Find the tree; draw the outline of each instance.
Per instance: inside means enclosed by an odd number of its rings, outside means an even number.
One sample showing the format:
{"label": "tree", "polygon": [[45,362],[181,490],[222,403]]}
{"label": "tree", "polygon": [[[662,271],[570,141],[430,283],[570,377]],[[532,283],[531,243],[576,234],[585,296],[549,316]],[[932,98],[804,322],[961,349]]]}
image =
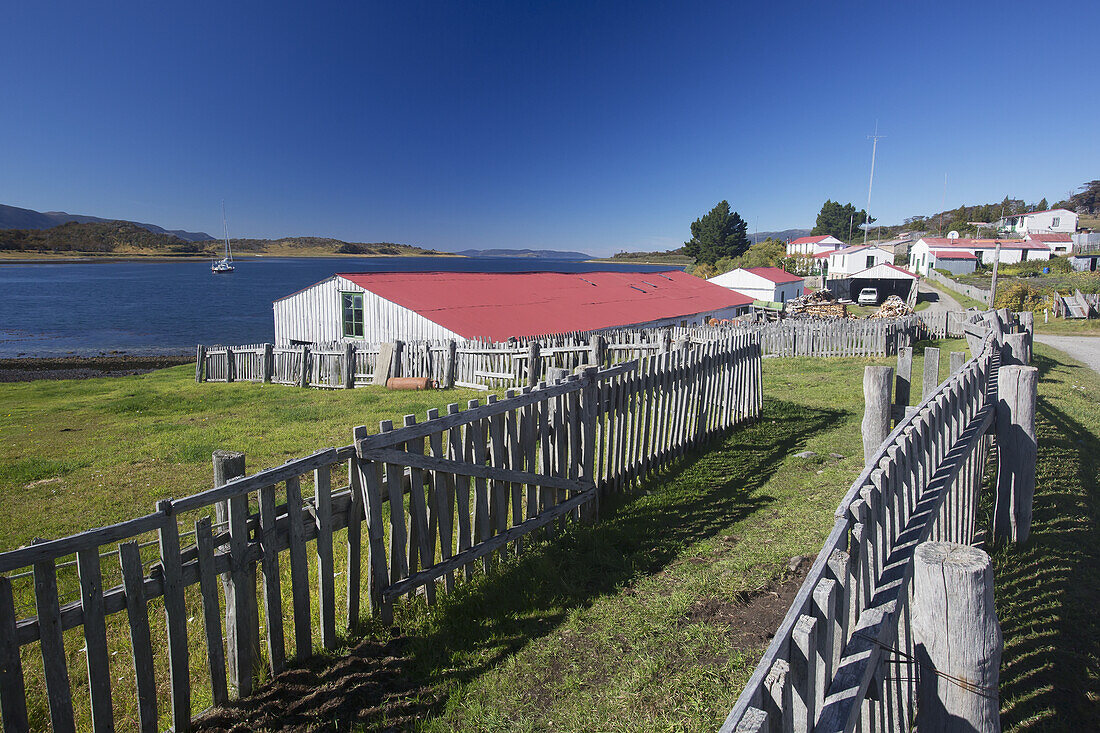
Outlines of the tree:
{"label": "tree", "polygon": [[1072,209],[1086,213],[1096,213],[1100,208],[1100,180],[1093,180],[1079,187],[1080,192],[1070,197],[1069,200]]}
{"label": "tree", "polygon": [[720,258],[738,256],[748,249],[747,224],[736,212],[731,212],[728,202],[723,199],[709,213],[693,222],[690,226],[692,237],[683,247],[685,254],[694,257],[697,264],[707,264],[712,265]]}
{"label": "tree", "polygon": [[856,211],[855,207],[850,203],[843,205],[828,199],[823,205],[818,215],[815,226],[811,232],[812,236],[830,235],[845,241],[849,240],[849,232],[856,233],[862,225],[871,221],[864,210]]}

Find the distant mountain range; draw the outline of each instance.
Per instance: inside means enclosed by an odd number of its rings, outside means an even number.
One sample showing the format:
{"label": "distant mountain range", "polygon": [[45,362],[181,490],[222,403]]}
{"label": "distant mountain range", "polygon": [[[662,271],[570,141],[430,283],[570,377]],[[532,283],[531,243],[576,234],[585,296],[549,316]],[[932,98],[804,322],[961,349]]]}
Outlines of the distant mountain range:
{"label": "distant mountain range", "polygon": [[586,260],[593,259],[591,255],[582,252],[568,251],[521,249],[488,249],[482,250],[468,249],[456,253],[456,254],[469,257],[507,257],[556,260]]}
{"label": "distant mountain range", "polygon": [[[107,223],[117,221],[127,221],[53,211],[43,212],[0,204],[0,230],[16,229],[29,230],[39,230],[48,229],[67,223]],[[201,242],[215,239],[205,232],[190,232],[182,230],[167,230],[157,225],[137,222],[128,222],[153,233],[170,235],[191,242]]]}
{"label": "distant mountain range", "polygon": [[784,241],[810,235],[812,229],[788,229],[780,231],[755,232],[748,235],[750,242],[762,242],[767,238]]}

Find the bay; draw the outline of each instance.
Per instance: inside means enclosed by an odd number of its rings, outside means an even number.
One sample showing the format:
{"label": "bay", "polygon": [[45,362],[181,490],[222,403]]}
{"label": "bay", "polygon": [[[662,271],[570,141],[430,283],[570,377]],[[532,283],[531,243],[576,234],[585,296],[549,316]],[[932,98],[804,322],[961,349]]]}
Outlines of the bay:
{"label": "bay", "polygon": [[649,272],[673,269],[670,265],[662,266],[507,258],[366,257],[360,258],[251,258],[237,261],[234,274],[213,275],[206,261],[125,261],[80,263],[0,264],[0,358],[110,354],[171,354],[192,352],[197,344],[241,344],[271,342],[274,337],[272,302],[339,272],[419,271],[478,272],[525,272],[529,271],[586,272],[603,270]]}

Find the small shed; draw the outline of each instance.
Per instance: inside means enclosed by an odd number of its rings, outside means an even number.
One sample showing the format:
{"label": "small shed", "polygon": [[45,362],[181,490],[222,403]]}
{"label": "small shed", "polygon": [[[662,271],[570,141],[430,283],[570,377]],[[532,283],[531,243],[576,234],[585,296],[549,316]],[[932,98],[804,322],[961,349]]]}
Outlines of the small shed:
{"label": "small shed", "polygon": [[893,253],[873,245],[864,245],[844,248],[830,253],[829,258],[828,272],[831,277],[837,277],[848,276],[883,263],[893,263]]}
{"label": "small shed", "polygon": [[1070,233],[1029,233],[1023,237],[1027,241],[1041,242],[1050,248],[1051,252],[1056,255],[1067,254],[1071,252],[1073,245],[1073,239]]}
{"label": "small shed", "polygon": [[708,282],[727,288],[753,299],[785,304],[789,300],[799,297],[804,291],[804,278],[775,267],[758,267],[754,268],[738,268],[709,279]]}
{"label": "small shed", "polygon": [[880,303],[891,295],[896,295],[906,301],[917,284],[919,278],[905,269],[886,263],[882,263],[853,274],[845,278],[832,279],[827,282],[827,289],[839,298],[848,298],[854,300],[863,288],[877,288]]}
{"label": "small shed", "polygon": [[424,272],[341,273],[273,302],[276,344],[281,345],[362,341],[370,343],[446,339],[504,341],[508,339],[562,333],[601,331],[622,327],[686,326],[704,324],[711,318],[730,319],[748,310],[752,299],[677,270],[661,272],[511,273]]}

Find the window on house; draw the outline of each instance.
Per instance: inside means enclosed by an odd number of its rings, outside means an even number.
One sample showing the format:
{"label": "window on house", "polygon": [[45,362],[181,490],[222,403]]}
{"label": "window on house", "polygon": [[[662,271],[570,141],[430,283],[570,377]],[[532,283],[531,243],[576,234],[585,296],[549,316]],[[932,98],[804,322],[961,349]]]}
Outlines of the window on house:
{"label": "window on house", "polygon": [[866,261],[866,268],[870,268],[874,266],[875,262],[874,261],[874,256],[872,255],[868,255]]}
{"label": "window on house", "polygon": [[983,264],[983,250],[975,250],[974,255],[975,253],[976,262],[979,266]]}
{"label": "window on house", "polygon": [[363,293],[341,293],[343,336],[350,338],[364,338],[364,316]]}
{"label": "window on house", "polygon": [[1054,227],[1058,227],[1060,223],[1060,217],[1052,217],[1052,228]]}
{"label": "window on house", "polygon": [[1028,256],[1028,249],[1027,251],[1026,249],[1021,251],[1021,262],[1027,260]]}

